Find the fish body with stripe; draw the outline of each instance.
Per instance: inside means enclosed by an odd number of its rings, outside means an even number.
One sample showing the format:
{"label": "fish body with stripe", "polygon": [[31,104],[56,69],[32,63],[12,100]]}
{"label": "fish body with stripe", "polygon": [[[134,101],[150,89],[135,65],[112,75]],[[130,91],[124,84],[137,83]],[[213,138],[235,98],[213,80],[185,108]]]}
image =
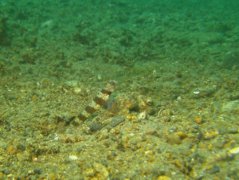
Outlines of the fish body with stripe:
{"label": "fish body with stripe", "polygon": [[98,94],[89,105],[85,107],[84,111],[81,112],[78,116],[79,119],[83,121],[87,120],[91,115],[100,109],[105,106],[105,105],[109,99],[110,95],[114,92],[116,85],[116,81],[112,81],[114,80],[110,81],[106,84],[106,85]]}

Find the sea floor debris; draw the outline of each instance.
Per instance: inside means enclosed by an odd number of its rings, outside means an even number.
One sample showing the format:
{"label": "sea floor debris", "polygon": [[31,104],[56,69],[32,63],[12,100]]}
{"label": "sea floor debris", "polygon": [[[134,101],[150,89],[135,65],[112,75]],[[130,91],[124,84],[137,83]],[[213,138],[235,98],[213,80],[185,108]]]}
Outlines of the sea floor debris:
{"label": "sea floor debris", "polygon": [[[238,149],[239,145],[238,114],[239,101],[238,40],[239,29],[238,24],[238,1],[213,0],[209,1],[182,1],[176,0],[146,1],[95,1],[78,0],[58,1],[2,1],[0,3],[0,154],[0,179],[148,179],[239,179]],[[100,90],[110,78],[118,81],[116,90]],[[85,118],[78,118],[80,111]]]}

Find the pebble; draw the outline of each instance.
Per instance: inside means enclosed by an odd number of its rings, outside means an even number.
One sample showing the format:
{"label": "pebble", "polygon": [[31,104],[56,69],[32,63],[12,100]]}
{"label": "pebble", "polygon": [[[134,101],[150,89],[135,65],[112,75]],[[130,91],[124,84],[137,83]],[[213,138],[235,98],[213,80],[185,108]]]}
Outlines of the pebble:
{"label": "pebble", "polygon": [[214,86],[210,87],[198,88],[193,91],[193,94],[195,98],[199,98],[210,97],[217,91],[217,86]]}
{"label": "pebble", "polygon": [[202,124],[203,122],[203,120],[201,116],[197,116],[194,118],[194,122],[198,124]]}
{"label": "pebble", "polygon": [[229,150],[228,153],[230,155],[235,155],[239,154],[239,147],[235,147],[235,148]]}
{"label": "pebble", "polygon": [[75,87],[73,90],[74,93],[76,94],[80,94],[82,91],[83,90],[79,87]]}
{"label": "pebble", "polygon": [[212,131],[207,131],[205,132],[203,137],[204,137],[205,140],[208,140],[214,138],[219,135],[219,132],[216,130],[210,130]]}
{"label": "pebble", "polygon": [[79,158],[75,155],[69,155],[69,160],[74,161],[78,159]]}
{"label": "pebble", "polygon": [[145,120],[147,118],[147,114],[146,111],[142,111],[144,112],[139,113],[137,117],[138,120]]}

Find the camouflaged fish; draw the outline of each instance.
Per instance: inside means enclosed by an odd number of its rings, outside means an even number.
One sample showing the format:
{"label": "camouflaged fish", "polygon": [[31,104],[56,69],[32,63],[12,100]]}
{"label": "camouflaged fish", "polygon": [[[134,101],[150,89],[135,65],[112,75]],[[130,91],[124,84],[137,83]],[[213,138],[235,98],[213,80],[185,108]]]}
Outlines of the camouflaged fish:
{"label": "camouflaged fish", "polygon": [[101,108],[104,107],[109,99],[110,96],[115,89],[116,83],[116,81],[112,81],[114,80],[110,81],[106,84],[106,85],[98,94],[89,105],[85,107],[84,111],[79,114],[78,117],[80,120],[84,121],[88,119],[93,113],[97,111]]}

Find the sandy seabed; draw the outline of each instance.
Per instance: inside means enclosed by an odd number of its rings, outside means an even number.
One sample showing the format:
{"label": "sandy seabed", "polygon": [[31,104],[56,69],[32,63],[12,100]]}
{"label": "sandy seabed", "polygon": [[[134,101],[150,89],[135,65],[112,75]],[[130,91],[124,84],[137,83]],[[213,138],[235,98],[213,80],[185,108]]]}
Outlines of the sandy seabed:
{"label": "sandy seabed", "polygon": [[[22,0],[17,2],[13,1],[0,1],[0,28],[0,147],[0,178],[39,179],[205,179],[238,179],[239,137],[239,99],[238,68],[239,64],[238,37],[239,30],[238,21],[237,2],[226,3],[215,1],[209,3],[205,1],[187,1],[183,2],[175,0],[171,4],[166,1],[156,2],[152,1],[133,3],[125,1],[103,1],[99,3],[84,1],[35,2]],[[109,80],[117,81],[116,89],[110,96],[106,104],[94,113],[85,121],[76,118],[94,99]]]}

